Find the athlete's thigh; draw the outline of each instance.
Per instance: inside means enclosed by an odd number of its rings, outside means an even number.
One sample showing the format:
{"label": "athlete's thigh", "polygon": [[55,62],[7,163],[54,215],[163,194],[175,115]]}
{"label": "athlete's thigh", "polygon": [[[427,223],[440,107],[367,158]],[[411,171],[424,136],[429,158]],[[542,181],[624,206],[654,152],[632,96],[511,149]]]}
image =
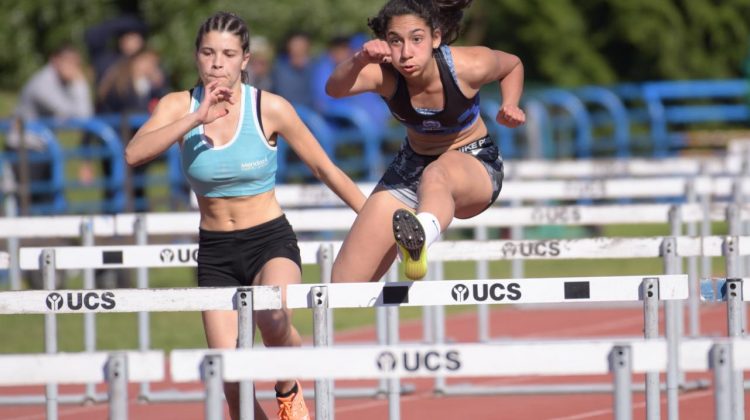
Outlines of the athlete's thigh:
{"label": "athlete's thigh", "polygon": [[485,167],[478,159],[471,155],[456,151],[450,151],[443,154],[426,168],[425,172],[438,169],[444,173],[446,180],[449,184],[456,207],[455,214],[459,219],[473,216],[484,210],[489,204],[492,197],[492,183]]}
{"label": "athlete's thigh", "polygon": [[395,245],[392,230],[392,217],[394,210],[408,207],[398,200],[386,190],[378,189],[370,196],[358,215],[339,252],[334,265],[334,282],[354,282],[377,281],[391,265],[396,256]]}
{"label": "athlete's thigh", "polygon": [[267,261],[258,273],[253,284],[267,286],[280,286],[282,294],[282,304],[286,307],[286,285],[293,284],[299,284],[301,281],[301,269],[295,262],[288,258],[282,257],[276,257]]}
{"label": "athlete's thigh", "polygon": [[235,348],[237,344],[238,330],[238,317],[236,311],[215,310],[211,311],[204,311],[202,314],[207,343],[209,348]]}

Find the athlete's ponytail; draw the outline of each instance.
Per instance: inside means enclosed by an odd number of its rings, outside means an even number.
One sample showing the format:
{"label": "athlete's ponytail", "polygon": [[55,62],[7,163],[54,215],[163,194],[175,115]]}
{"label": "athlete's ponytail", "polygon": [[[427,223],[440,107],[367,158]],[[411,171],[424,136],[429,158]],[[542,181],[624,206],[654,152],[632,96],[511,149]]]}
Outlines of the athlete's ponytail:
{"label": "athlete's ponytail", "polygon": [[454,42],[460,35],[460,26],[463,15],[463,10],[469,7],[473,0],[432,0],[438,10],[438,14],[439,26],[442,33],[443,43],[450,44]]}
{"label": "athlete's ponytail", "polygon": [[389,0],[375,17],[368,19],[368,24],[377,38],[384,39],[391,19],[395,16],[412,15],[422,18],[432,30],[441,29],[442,43],[447,44],[453,43],[460,36],[460,23],[463,16],[463,10],[471,4],[472,0]]}

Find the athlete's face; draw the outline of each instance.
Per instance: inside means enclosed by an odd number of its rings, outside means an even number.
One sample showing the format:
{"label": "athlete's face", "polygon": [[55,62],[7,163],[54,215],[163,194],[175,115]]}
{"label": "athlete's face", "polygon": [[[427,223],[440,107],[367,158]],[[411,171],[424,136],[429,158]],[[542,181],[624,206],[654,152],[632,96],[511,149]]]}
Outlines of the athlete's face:
{"label": "athlete's face", "polygon": [[423,18],[413,15],[392,16],[386,35],[386,41],[390,47],[392,63],[405,77],[415,76],[421,74],[433,60],[431,52],[441,44],[440,30],[431,30]]}
{"label": "athlete's face", "polygon": [[203,35],[198,51],[196,53],[196,59],[199,75],[205,85],[215,80],[219,81],[220,85],[230,88],[241,82],[241,74],[248,64],[249,54],[243,53],[240,37],[229,32],[211,31]]}

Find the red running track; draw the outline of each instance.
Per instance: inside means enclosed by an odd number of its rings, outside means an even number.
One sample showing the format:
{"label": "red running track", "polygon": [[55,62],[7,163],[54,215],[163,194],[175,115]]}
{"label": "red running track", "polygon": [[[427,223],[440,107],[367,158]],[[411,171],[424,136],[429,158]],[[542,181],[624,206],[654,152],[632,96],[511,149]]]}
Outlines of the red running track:
{"label": "red running track", "polygon": [[[403,382],[414,386],[414,392],[403,396],[400,401],[401,419],[463,419],[484,420],[507,419],[550,420],[613,419],[611,394],[495,396],[463,397],[433,395],[433,380],[408,380]],[[501,338],[568,338],[630,336],[641,336],[643,326],[642,309],[638,307],[622,309],[522,309],[508,307],[494,309],[491,313],[491,336]],[[168,403],[142,404],[134,400],[138,385],[131,385],[130,392],[129,418],[141,420],[203,419],[203,403]],[[336,399],[336,420],[373,420],[388,419],[388,404],[386,399]],[[709,388],[686,391],[680,394],[680,418],[684,420],[701,420],[714,418],[713,389]],[[611,382],[610,376],[589,377],[540,378],[534,377],[485,378],[470,381],[477,384],[506,385],[565,383],[596,383]],[[450,340],[458,342],[475,342],[477,338],[476,315],[471,312],[446,318],[446,332]],[[724,304],[703,305],[701,312],[701,334],[705,336],[721,336],[726,334],[726,317]],[[60,405],[59,416],[60,420],[75,419],[86,420],[107,418],[107,404],[82,406]],[[45,408],[41,406],[0,407],[0,420],[36,420],[45,418]],[[371,327],[361,330],[337,334],[335,339],[340,342],[373,341],[376,334]],[[422,332],[422,320],[401,322],[400,336],[402,340],[420,340]],[[633,395],[633,419],[645,419],[645,401],[642,393]],[[43,393],[43,387],[0,388],[0,395]],[[167,389],[200,390],[200,384],[177,385],[165,383],[151,385],[153,390]],[[337,386],[352,386],[375,385],[374,381],[350,382],[338,381]],[[262,401],[266,410],[274,419],[275,409],[273,401]],[[61,393],[81,392],[82,387],[61,387]],[[701,379],[710,380],[710,374],[688,375],[688,380]],[[665,393],[662,393],[662,419],[667,413]],[[271,390],[272,383],[258,383],[258,389]],[[466,383],[470,378],[454,379],[448,383]],[[314,401],[308,401],[310,411],[314,414]],[[305,382],[302,388],[312,389],[312,383]],[[746,395],[745,405],[750,408],[750,400]],[[634,382],[641,381],[643,377],[635,377]],[[106,388],[102,385],[99,389],[103,393]]]}

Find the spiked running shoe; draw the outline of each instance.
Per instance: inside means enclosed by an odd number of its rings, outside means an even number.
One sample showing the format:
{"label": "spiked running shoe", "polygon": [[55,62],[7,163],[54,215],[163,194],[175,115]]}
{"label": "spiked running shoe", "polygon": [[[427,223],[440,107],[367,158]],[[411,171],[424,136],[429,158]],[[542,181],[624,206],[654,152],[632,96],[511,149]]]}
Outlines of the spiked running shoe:
{"label": "spiked running shoe", "polygon": [[392,220],[394,237],[402,255],[403,259],[404,275],[411,280],[417,280],[421,279],[426,275],[427,269],[427,261],[426,256],[427,252],[425,244],[425,232],[419,221],[413,213],[405,209],[399,209],[394,212]]}
{"label": "spiked running shoe", "polygon": [[296,386],[298,391],[288,397],[276,397],[279,408],[278,417],[279,420],[310,420],[309,412],[303,397],[301,385],[297,381]]}

